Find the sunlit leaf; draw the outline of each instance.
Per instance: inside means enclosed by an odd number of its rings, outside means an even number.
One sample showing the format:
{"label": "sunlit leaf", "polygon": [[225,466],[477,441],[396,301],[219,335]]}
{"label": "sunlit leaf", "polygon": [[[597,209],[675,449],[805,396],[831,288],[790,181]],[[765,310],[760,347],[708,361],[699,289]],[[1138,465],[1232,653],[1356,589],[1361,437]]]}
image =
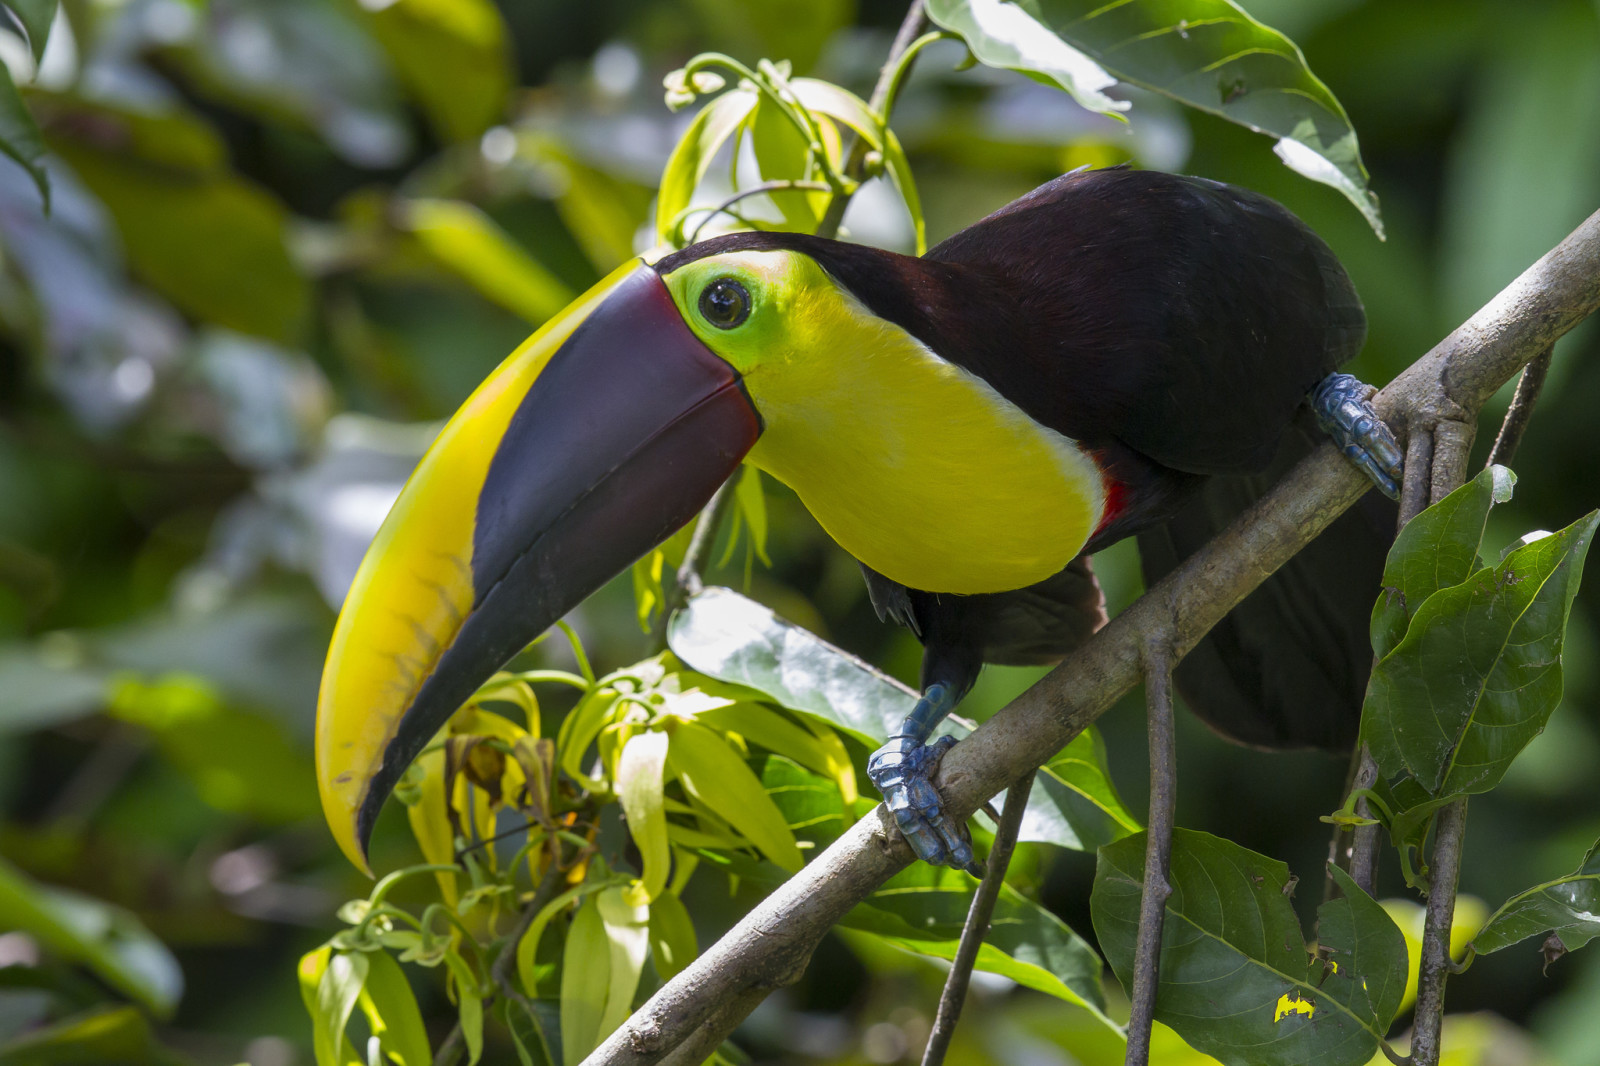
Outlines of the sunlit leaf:
{"label": "sunlit leaf", "polygon": [[672,731],[668,758],[689,792],[700,802],[721,815],[771,861],[790,872],[799,869],[803,860],[784,818],[764,791],[758,778],[722,738],[710,730],[690,722],[679,722]]}
{"label": "sunlit leaf", "polygon": [[721,147],[755,108],[758,98],[755,90],[735,89],[719,95],[702,108],[678,142],[664,169],[657,198],[656,217],[657,240],[663,245],[679,246],[683,239],[680,216],[689,208],[695,191]]}
{"label": "sunlit leaf", "polygon": [[[445,785],[445,752],[440,748],[420,755],[407,772],[405,782],[415,788],[415,802],[407,802],[407,816],[411,829],[425,860],[431,864],[446,865],[455,862],[454,836],[450,823],[448,801]],[[441,872],[435,874],[443,900],[454,907],[459,898],[455,876]]]}
{"label": "sunlit leaf", "polygon": [[1567,617],[1580,580],[1584,558],[1600,518],[1600,512],[1593,512],[1566,529],[1511,550],[1498,565],[1478,571],[1462,583],[1433,594],[1416,610],[1404,639],[1374,669],[1363,714],[1362,734],[1386,777],[1408,773],[1436,796],[1481,792],[1493,787],[1522,748],[1539,733],[1560,699],[1562,686],[1561,656]]}
{"label": "sunlit leaf", "polygon": [[[758,103],[750,129],[750,143],[763,181],[802,181],[811,179],[808,143],[794,124],[771,99],[763,97]],[[814,230],[826,206],[827,194],[796,190],[770,192],[765,194],[782,216],[784,229],[808,233]]]}
{"label": "sunlit leaf", "polygon": [[639,889],[642,901],[647,903],[657,898],[666,884],[670,867],[670,854],[663,800],[663,772],[667,755],[668,737],[664,732],[648,731],[632,736],[623,747],[616,774],[616,784],[630,833],[641,854],[643,867]]}
{"label": "sunlit leaf", "polygon": [[358,1002],[374,1035],[378,1037],[384,1053],[396,1059],[399,1066],[431,1066],[432,1056],[426,1030],[413,992],[399,964],[385,950],[367,953],[368,969]]}
{"label": "sunlit leaf", "polygon": [[482,1056],[484,1036],[483,1029],[483,1000],[470,966],[456,951],[447,951],[444,960],[450,971],[456,994],[460,1029],[467,1049],[467,1066],[475,1066]]}
{"label": "sunlit leaf", "polygon": [[1108,4],[1095,0],[928,0],[928,13],[935,23],[961,35],[975,55],[987,65],[1013,69],[1066,90],[1088,109],[1113,114],[1128,106],[1104,94],[1117,79],[1142,86],[1278,139],[1276,152],[1296,172],[1337,188],[1359,209],[1380,238],[1384,232],[1352,126],[1337,99],[1311,71],[1293,41],[1257,21],[1230,0],[1125,0]]}
{"label": "sunlit leaf", "polygon": [[486,298],[536,325],[559,313],[577,294],[524,250],[479,209],[465,202],[435,199],[414,199],[404,202],[401,215],[405,227],[440,266],[464,279]]}
{"label": "sunlit leaf", "polygon": [[665,893],[656,897],[650,906],[648,929],[652,962],[657,973],[663,981],[670,980],[698,955],[698,943],[690,915],[679,897],[672,893]]}
{"label": "sunlit leaf", "polygon": [[[1373,1056],[1392,1019],[1381,1014],[1399,1000],[1395,985],[1405,966],[1404,943],[1383,911],[1363,897],[1325,904],[1329,933],[1326,958],[1307,949],[1290,897],[1293,884],[1286,865],[1209,834],[1179,829],[1174,832],[1155,1014],[1197,1049],[1236,1066],[1305,1064],[1309,1066],[1362,1066]],[[1130,988],[1144,871],[1145,835],[1138,834],[1101,848],[1090,907],[1101,946],[1120,981]]]}
{"label": "sunlit leaf", "polygon": [[343,1066],[348,1061],[343,1054],[348,1045],[345,1030],[367,975],[370,960],[365,953],[334,952],[327,961],[317,986],[313,1019],[313,1046],[318,1066]]}
{"label": "sunlit leaf", "polygon": [[599,1029],[605,1010],[607,991],[611,982],[611,957],[605,928],[596,901],[591,898],[582,905],[573,918],[568,932],[562,964],[561,999],[561,1029],[564,1066],[577,1066],[599,1043]]}
{"label": "sunlit leaf", "polygon": [[626,889],[613,887],[600,892],[594,899],[605,930],[610,962],[605,1008],[597,1031],[597,1042],[606,1038],[632,1014],[634,997],[649,949],[649,912],[646,903],[630,901]]}
{"label": "sunlit leaf", "polygon": [[25,932],[65,960],[84,965],[117,990],[164,1017],[174,1009],[183,991],[183,975],[171,952],[130,913],[121,908],[66,889],[40,884],[0,859],[0,928]]}
{"label": "sunlit leaf", "polygon": [[833,766],[833,759],[817,737],[763,704],[745,702],[709,709],[695,716],[697,721],[725,732],[733,732],[771,751],[788,757],[820,774],[829,774]]}
{"label": "sunlit leaf", "polygon": [[1128,811],[1109,776],[1103,739],[1095,726],[1090,725],[1039,769],[1019,833],[1019,839],[1054,843],[1077,850],[1090,851],[1142,829],[1140,822]]}
{"label": "sunlit leaf", "polygon": [[1479,955],[1501,950],[1530,937],[1550,933],[1558,937],[1565,951],[1581,948],[1600,933],[1600,842],[1588,852],[1579,868],[1570,874],[1530,888],[1511,897],[1488,920],[1471,944]]}

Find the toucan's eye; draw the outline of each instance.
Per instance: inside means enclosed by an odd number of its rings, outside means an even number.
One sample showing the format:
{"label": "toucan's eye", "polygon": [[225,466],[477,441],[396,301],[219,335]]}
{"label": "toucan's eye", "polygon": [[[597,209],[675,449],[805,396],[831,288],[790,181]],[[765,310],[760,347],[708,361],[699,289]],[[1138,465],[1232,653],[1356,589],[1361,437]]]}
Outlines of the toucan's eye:
{"label": "toucan's eye", "polygon": [[730,277],[721,277],[710,282],[702,291],[699,301],[699,309],[707,321],[721,329],[732,329],[742,324],[749,316],[751,309],[751,299],[747,290],[740,282]]}

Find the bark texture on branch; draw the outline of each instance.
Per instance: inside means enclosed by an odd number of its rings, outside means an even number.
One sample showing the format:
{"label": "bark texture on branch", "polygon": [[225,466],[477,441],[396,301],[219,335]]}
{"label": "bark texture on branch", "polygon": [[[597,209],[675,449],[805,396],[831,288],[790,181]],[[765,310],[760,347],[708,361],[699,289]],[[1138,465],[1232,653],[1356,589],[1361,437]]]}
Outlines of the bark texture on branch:
{"label": "bark texture on branch", "polygon": [[[953,815],[963,819],[1011,782],[1057,751],[1141,679],[1141,649],[1154,629],[1170,625],[1175,657],[1185,653],[1236,604],[1368,490],[1369,483],[1327,443],[1291,471],[1269,494],[1045,677],[948,753],[937,782]],[[730,1033],[742,1015],[727,1004],[754,1004],[762,993],[798,979],[821,937],[850,909],[911,861],[910,851],[881,805],[763,901],[721,939],[660,990],[586,1060],[590,1064],[645,1064],[659,1061],[703,1026],[699,1040]],[[1377,394],[1377,410],[1400,434],[1448,421],[1469,426],[1485,400],[1525,364],[1600,305],[1600,216],[1599,211],[1468,320]]]}

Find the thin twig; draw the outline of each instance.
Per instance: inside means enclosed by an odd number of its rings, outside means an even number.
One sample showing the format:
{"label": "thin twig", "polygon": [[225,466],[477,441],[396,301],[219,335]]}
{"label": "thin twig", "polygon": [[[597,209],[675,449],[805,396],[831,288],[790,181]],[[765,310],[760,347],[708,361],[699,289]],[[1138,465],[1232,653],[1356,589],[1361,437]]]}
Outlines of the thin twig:
{"label": "thin twig", "polygon": [[1463,796],[1444,807],[1436,816],[1433,848],[1430,865],[1430,881],[1418,978],[1418,994],[1410,1053],[1413,1066],[1437,1066],[1440,1058],[1445,985],[1452,968],[1449,945],[1466,817],[1467,799]]}
{"label": "thin twig", "polygon": [[1553,345],[1539,354],[1524,368],[1486,464],[1510,466],[1531,419],[1533,410],[1548,373],[1553,353]]}
{"label": "thin twig", "polygon": [[[881,69],[868,106],[875,112],[881,112],[894,88],[895,74],[900,58],[923,33],[929,24],[922,0],[913,0],[896,35],[888,56]],[[833,238],[837,235],[851,198],[851,194],[835,194],[815,232],[819,236]],[[854,137],[846,159],[844,173],[857,181],[861,179],[870,145],[858,133]]]}
{"label": "thin twig", "polygon": [[829,191],[829,186],[823,182],[781,179],[764,182],[736,192],[713,207],[695,207],[693,211],[706,211],[706,215],[689,235],[686,243],[690,245],[698,243],[702,231],[709,222],[718,215],[727,212],[735,204],[751,196],[782,191]]}
{"label": "thin twig", "polygon": [[1171,643],[1164,631],[1153,632],[1143,651],[1147,704],[1151,786],[1144,873],[1136,944],[1130,1020],[1127,1029],[1126,1066],[1147,1066],[1159,978],[1160,951],[1166,901],[1171,894],[1170,861],[1176,797],[1176,763],[1171,685],[1173,659]]}
{"label": "thin twig", "polygon": [[947,976],[921,1066],[939,1066],[943,1061],[964,1003],[977,956],[985,938],[1014,848],[1036,771],[1030,770],[1008,790],[1002,814],[997,823],[994,841],[986,859],[986,872],[971,902],[951,970]]}
{"label": "thin twig", "polygon": [[455,1066],[463,1049],[463,1034],[459,1021],[452,1028],[445,1040],[440,1046],[433,1059],[433,1066]]}
{"label": "thin twig", "polygon": [[[1330,444],[1324,444],[1287,474],[1272,491],[1023,694],[1003,708],[945,756],[935,781],[952,817],[963,819],[990,797],[1068,742],[1137,683],[1144,635],[1166,625],[1172,629],[1174,657],[1191,649],[1212,626],[1368,490],[1371,483]],[[661,989],[589,1057],[593,1066],[655,1063],[690,1036],[722,1006],[749,990],[776,988],[797,978],[828,929],[914,858],[881,804],[773,892]],[[1457,329],[1383,388],[1374,399],[1378,414],[1391,425],[1411,426],[1426,411],[1473,413],[1532,358],[1600,306],[1600,215],[1599,211]],[[723,1036],[739,1021],[730,1011],[720,1015]]]}

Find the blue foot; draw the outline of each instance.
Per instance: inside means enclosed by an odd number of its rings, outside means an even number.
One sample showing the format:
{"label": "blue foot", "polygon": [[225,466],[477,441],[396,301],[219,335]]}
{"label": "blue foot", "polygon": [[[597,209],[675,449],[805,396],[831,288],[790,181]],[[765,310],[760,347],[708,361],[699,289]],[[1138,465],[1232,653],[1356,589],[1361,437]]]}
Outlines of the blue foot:
{"label": "blue foot", "polygon": [[1328,434],[1346,457],[1356,464],[1380,490],[1393,499],[1398,499],[1403,470],[1403,453],[1385,423],[1379,418],[1369,400],[1375,389],[1349,374],[1331,374],[1311,392],[1310,402],[1320,428]]}
{"label": "blue foot", "polygon": [[924,740],[953,703],[943,685],[934,685],[929,688],[899,731],[869,758],[867,772],[917,856],[930,864],[951,866],[981,877],[984,869],[975,859],[966,825],[950,820],[931,779],[943,756],[956,742],[955,737],[944,736],[929,746]]}

